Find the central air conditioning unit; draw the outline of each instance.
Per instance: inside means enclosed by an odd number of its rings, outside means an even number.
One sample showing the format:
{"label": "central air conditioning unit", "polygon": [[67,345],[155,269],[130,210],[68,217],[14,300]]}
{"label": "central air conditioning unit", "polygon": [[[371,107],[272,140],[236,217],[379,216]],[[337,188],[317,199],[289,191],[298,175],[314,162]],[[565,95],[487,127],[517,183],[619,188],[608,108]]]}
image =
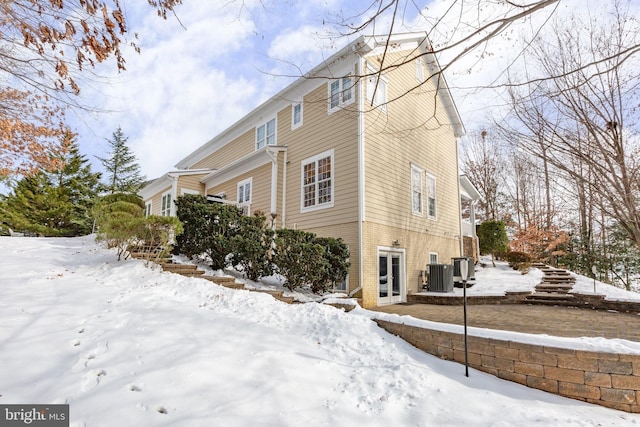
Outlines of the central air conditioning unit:
{"label": "central air conditioning unit", "polygon": [[452,265],[446,264],[427,264],[428,278],[428,290],[431,292],[453,292],[453,269]]}
{"label": "central air conditioning unit", "polygon": [[474,259],[471,257],[456,257],[451,259],[453,267],[453,282],[456,287],[462,287],[463,282],[460,267],[461,263],[466,262],[468,266],[467,283],[467,287],[473,286],[468,282],[475,281],[475,270]]}

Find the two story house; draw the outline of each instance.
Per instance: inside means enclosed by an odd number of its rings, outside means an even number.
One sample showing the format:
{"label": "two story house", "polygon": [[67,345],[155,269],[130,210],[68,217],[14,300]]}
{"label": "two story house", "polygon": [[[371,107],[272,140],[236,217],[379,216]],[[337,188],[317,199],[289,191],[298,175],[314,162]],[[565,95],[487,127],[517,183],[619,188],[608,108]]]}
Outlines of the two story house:
{"label": "two story house", "polygon": [[337,290],[361,298],[364,308],[406,301],[407,294],[421,291],[423,273],[428,263],[449,263],[451,257],[461,256],[463,243],[457,139],[465,131],[425,33],[408,33],[385,37],[363,36],[354,41],[177,163],[176,169],[148,184],[141,192],[149,214],[175,215],[174,199],[185,193],[196,193],[236,203],[247,212],[259,210],[275,220],[275,228],[301,229],[329,237],[341,237],[349,246],[352,266],[346,282]]}

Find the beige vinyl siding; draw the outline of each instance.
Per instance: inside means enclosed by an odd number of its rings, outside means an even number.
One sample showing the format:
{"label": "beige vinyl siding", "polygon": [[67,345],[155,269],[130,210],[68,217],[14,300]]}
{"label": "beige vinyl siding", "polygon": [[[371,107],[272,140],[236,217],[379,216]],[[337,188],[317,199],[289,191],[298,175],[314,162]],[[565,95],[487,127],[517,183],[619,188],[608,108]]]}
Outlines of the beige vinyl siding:
{"label": "beige vinyl siding", "polygon": [[184,189],[199,191],[202,195],[204,191],[204,185],[199,181],[207,174],[199,174],[195,175],[185,175],[179,176],[178,181],[178,193],[176,197],[180,196],[183,188]]}
{"label": "beige vinyl siding", "polygon": [[191,166],[191,169],[210,168],[220,168],[227,165],[240,158],[255,151],[255,127],[252,127],[239,137],[228,143],[204,159]]}
{"label": "beige vinyl siding", "polygon": [[[456,141],[444,109],[432,81],[428,82],[414,92],[406,93],[416,85],[414,62],[387,73],[389,100],[400,97],[389,105],[385,114],[376,109],[365,113],[366,134],[365,139],[365,178],[366,196],[365,217],[369,221],[436,235],[459,235],[459,207]],[[422,216],[413,215],[411,205],[411,166],[412,162],[436,178],[436,189],[437,221],[427,218],[426,189]],[[395,53],[388,56],[389,60],[405,58],[403,54]],[[423,175],[423,188],[426,181]]]}
{"label": "beige vinyl siding", "polygon": [[[314,229],[357,221],[357,198],[358,158],[357,154],[358,130],[357,113],[354,109],[357,103],[351,104],[345,109],[328,114],[327,81],[323,83],[304,97],[304,120],[302,126],[291,132],[291,109],[290,105],[278,114],[278,137],[279,145],[288,145],[287,163],[286,228]],[[301,213],[301,161],[332,149],[334,150],[334,164],[332,165],[333,199],[334,206],[309,212]]]}
{"label": "beige vinyl siding", "polygon": [[226,193],[226,200],[233,202],[237,202],[237,184],[242,181],[252,177],[251,200],[251,213],[260,209],[268,218],[270,214],[271,192],[271,162],[245,174],[240,175],[221,184],[208,189],[207,194],[213,195],[222,192]]}
{"label": "beige vinyl siding", "polygon": [[[390,102],[385,112],[378,108],[365,107],[365,221],[363,225],[363,307],[372,307],[378,304],[378,247],[394,247],[393,242],[397,241],[397,249],[405,250],[406,284],[407,293],[414,293],[422,290],[418,282],[420,271],[425,269],[431,252],[437,252],[442,263],[449,263],[451,257],[460,255],[459,235],[460,231],[457,156],[457,142],[444,107],[432,81],[427,82],[416,90],[415,63],[412,62],[384,74],[387,81],[387,98]],[[420,216],[413,213],[411,195],[411,164],[422,169],[423,212]],[[426,173],[436,177],[436,221],[428,217]],[[388,63],[406,59],[406,52],[394,52],[386,56]],[[376,66],[375,58],[366,58]]]}
{"label": "beige vinyl siding", "polygon": [[149,199],[144,202],[148,202],[150,200],[151,200],[152,206],[151,214],[154,215],[158,215],[158,217],[161,213],[162,195],[168,191],[171,190],[171,185],[170,185],[155,194]]}

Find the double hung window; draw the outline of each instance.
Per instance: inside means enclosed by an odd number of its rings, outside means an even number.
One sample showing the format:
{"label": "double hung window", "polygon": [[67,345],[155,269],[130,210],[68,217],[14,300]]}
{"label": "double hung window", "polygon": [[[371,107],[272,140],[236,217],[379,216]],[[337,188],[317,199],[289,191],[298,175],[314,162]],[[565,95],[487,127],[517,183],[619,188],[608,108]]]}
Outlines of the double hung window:
{"label": "double hung window", "polygon": [[334,181],[334,162],[333,149],[302,161],[302,191],[301,210],[306,211],[320,208],[333,206],[334,199],[333,195]]}
{"label": "double hung window", "polygon": [[413,214],[419,215],[423,215],[423,177],[424,173],[422,169],[415,165],[411,165],[411,196],[412,210]]}
{"label": "double hung window", "polygon": [[262,148],[266,145],[276,145],[276,119],[274,118],[261,125],[256,128],[256,151]]}
{"label": "double hung window", "polygon": [[353,92],[353,82],[352,77],[348,76],[333,80],[329,84],[329,98],[330,102],[329,109],[330,112],[340,107],[353,102],[354,95]]}
{"label": "double hung window", "polygon": [[302,102],[297,102],[292,105],[292,130],[302,125],[303,119],[303,106]]}
{"label": "double hung window", "polygon": [[427,214],[430,219],[436,219],[437,215],[437,208],[436,203],[437,205],[436,192],[436,177],[427,173],[426,177],[427,187]]}
{"label": "double hung window", "polygon": [[172,204],[171,192],[169,191],[170,192],[163,193],[161,201],[161,216],[170,216],[171,214],[171,202]]}

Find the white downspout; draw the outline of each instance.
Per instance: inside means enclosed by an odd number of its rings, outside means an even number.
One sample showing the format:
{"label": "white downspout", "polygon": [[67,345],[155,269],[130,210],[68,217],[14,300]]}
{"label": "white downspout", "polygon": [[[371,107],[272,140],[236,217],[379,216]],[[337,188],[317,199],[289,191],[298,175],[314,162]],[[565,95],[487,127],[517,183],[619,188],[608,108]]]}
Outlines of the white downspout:
{"label": "white downspout", "polygon": [[[364,198],[364,130],[363,79],[359,79],[358,86],[358,255],[359,269],[358,273],[359,281],[359,286],[350,292],[348,296],[353,296],[363,288],[363,223],[365,219]],[[362,75],[364,58],[359,57],[357,75]]]}
{"label": "white downspout", "polygon": [[477,206],[478,200],[473,200],[470,206],[470,214],[472,233],[473,239],[475,240],[476,248],[476,259],[479,260],[480,258],[479,240],[477,236],[476,230],[475,209],[476,204]]}
{"label": "white downspout", "polygon": [[171,199],[170,212],[170,216],[176,217],[176,210],[175,201],[177,198],[178,180],[178,176],[173,175],[169,175],[173,182],[172,181]]}
{"label": "white downspout", "polygon": [[[272,161],[271,192],[270,209],[270,213],[273,214],[277,212],[277,189],[278,169],[278,165],[277,152],[273,153],[269,146],[266,151]],[[273,225],[275,228],[275,223]]]}
{"label": "white downspout", "polygon": [[286,206],[287,184],[287,149],[285,149],[283,159],[283,173],[282,194],[282,198],[281,221],[281,228],[285,229],[286,225]]}

